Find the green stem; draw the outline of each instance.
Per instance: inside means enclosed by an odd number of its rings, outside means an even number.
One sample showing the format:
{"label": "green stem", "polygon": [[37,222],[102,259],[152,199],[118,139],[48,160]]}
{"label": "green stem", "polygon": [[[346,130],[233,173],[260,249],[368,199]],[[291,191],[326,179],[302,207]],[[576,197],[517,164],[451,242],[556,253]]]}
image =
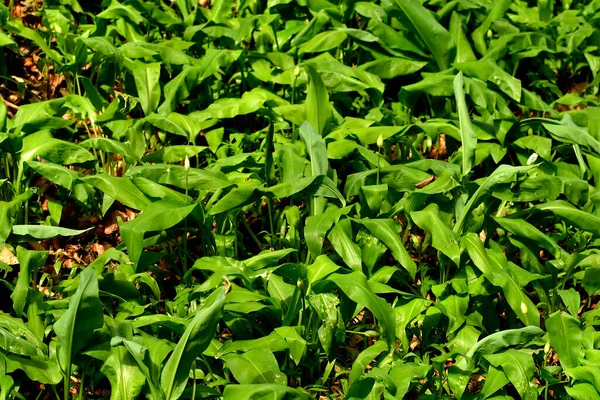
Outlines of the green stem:
{"label": "green stem", "polygon": [[196,363],[194,360],[192,372],[193,378],[193,382],[192,399],[195,400],[196,398]]}

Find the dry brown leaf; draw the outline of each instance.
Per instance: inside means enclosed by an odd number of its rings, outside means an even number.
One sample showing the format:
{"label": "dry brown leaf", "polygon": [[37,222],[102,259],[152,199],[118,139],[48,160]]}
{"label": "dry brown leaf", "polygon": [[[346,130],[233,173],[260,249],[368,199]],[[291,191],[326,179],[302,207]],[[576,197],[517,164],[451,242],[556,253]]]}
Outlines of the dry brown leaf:
{"label": "dry brown leaf", "polygon": [[17,258],[7,247],[3,247],[1,251],[0,252],[0,262],[2,262],[9,265],[15,265],[19,264],[19,262]]}

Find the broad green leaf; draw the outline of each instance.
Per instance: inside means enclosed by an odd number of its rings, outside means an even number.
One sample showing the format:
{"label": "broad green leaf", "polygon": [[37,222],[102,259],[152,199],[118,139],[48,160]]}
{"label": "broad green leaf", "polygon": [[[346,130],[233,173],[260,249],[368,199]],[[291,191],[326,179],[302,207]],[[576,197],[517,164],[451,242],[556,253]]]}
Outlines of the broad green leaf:
{"label": "broad green leaf", "polygon": [[227,22],[232,16],[232,9],[235,4],[235,0],[216,0],[211,3],[212,7],[211,12],[211,20],[218,23],[221,22]]}
{"label": "broad green leaf", "polygon": [[580,381],[589,383],[593,385],[597,388],[600,384],[600,372],[596,366],[586,365],[584,366],[578,366],[573,368],[569,368],[565,369],[565,373],[572,378]]}
{"label": "broad green leaf", "polygon": [[551,344],[558,355],[562,368],[573,368],[579,365],[579,359],[583,356],[582,337],[582,332],[580,322],[574,317],[562,312],[558,311],[549,316],[546,320],[546,327],[550,340]]}
{"label": "broad green leaf", "polygon": [[20,241],[30,241],[31,239],[40,240],[53,238],[59,236],[75,236],[80,235],[94,228],[92,227],[82,230],[78,230],[46,225],[13,225],[12,230],[12,234],[21,236]]}
{"label": "broad green leaf", "polygon": [[128,162],[133,163],[140,160],[139,159],[129,146],[121,142],[112,139],[101,137],[94,137],[84,141],[80,143],[80,147],[81,146],[88,149],[91,148],[99,150],[110,153],[122,155]]}
{"label": "broad green leaf", "polygon": [[57,351],[58,360],[67,382],[70,380],[73,358],[85,347],[90,345],[89,341],[95,330],[101,328],[104,322],[103,317],[102,304],[99,298],[98,280],[96,276],[96,271],[92,268],[86,268],[79,276],[79,284],[75,293],[69,300],[69,306],[67,310],[56,322],[53,328],[58,340]]}
{"label": "broad green leaf", "polygon": [[494,394],[497,391],[504,387],[510,382],[505,373],[499,368],[497,368],[492,365],[490,365],[489,369],[488,369],[484,385],[481,391],[481,395],[483,399],[487,398]]}
{"label": "broad green leaf", "polygon": [[309,288],[316,282],[324,278],[328,275],[336,271],[340,268],[339,266],[329,259],[327,255],[319,255],[311,265],[307,266],[307,273]]}
{"label": "broad green leaf", "polygon": [[5,329],[0,327],[0,349],[1,349],[9,353],[12,353],[17,355],[32,356],[34,357],[38,355],[38,349],[35,345],[24,339],[12,333]]}
{"label": "broad green leaf", "polygon": [[186,157],[191,158],[209,148],[205,146],[171,145],[151,153],[143,158],[143,162],[171,163],[184,161]]}
{"label": "broad green leaf", "polygon": [[202,304],[190,322],[164,367],[161,376],[161,386],[167,400],[173,399],[178,399],[182,394],[188,380],[190,369],[194,361],[208,346],[215,333],[218,321],[221,319],[222,311],[225,303],[226,291],[225,287],[220,287],[213,292]]}
{"label": "broad green leaf", "polygon": [[447,334],[451,334],[459,328],[461,327],[465,320],[465,316],[469,303],[469,297],[465,296],[451,295],[439,301],[436,305],[449,320]]}
{"label": "broad green leaf", "polygon": [[395,341],[395,321],[393,309],[385,300],[375,294],[371,288],[364,274],[360,272],[351,272],[353,273],[343,275],[339,274],[330,275],[328,279],[336,283],[345,294],[352,300],[362,307],[367,307],[379,321],[389,348],[393,348]]}
{"label": "broad green leaf", "polygon": [[520,80],[515,78],[501,68],[493,61],[489,59],[481,59],[483,60],[459,63],[454,64],[456,68],[465,74],[470,77],[479,79],[483,81],[488,81],[493,83],[516,102],[520,102],[521,100],[522,89]]}
{"label": "broad green leaf", "polygon": [[433,13],[427,9],[418,0],[394,0],[408,20],[409,24],[409,29],[418,34],[434,57],[440,70],[446,70],[454,58],[455,48],[454,40],[447,30],[436,20]]}
{"label": "broad green leaf", "polygon": [[545,235],[532,225],[523,219],[514,218],[507,218],[493,217],[494,220],[504,229],[524,239],[531,240],[535,242],[540,247],[547,250],[557,258],[560,258],[563,253],[563,249],[553,240],[548,236]]}
{"label": "broad green leaf", "polygon": [[109,380],[111,387],[111,399],[133,399],[139,396],[146,381],[146,378],[136,363],[134,358],[125,346],[111,346],[110,355],[101,367],[101,371]]}
{"label": "broad green leaf", "polygon": [[506,262],[506,259],[501,260],[502,254],[496,257],[486,251],[478,235],[472,233],[468,233],[461,238],[462,242],[465,246],[470,257],[474,264],[493,285],[501,287],[505,295],[507,302],[522,322],[527,325],[540,326],[540,316],[537,308],[533,302],[525,294],[508,269],[508,263],[504,267],[502,261]]}
{"label": "broad green leaf", "polygon": [[53,138],[48,131],[42,131],[26,136],[23,140],[23,145],[20,156],[21,162],[34,160],[37,156],[54,163],[62,165],[67,165],[84,163],[95,160],[95,157],[89,152],[80,146],[63,140]]}
{"label": "broad green leaf", "polygon": [[484,35],[487,33],[493,22],[501,19],[512,3],[510,0],[501,0],[493,3],[492,4],[491,10],[486,14],[486,18],[483,22],[478,28],[473,31],[472,36],[475,48],[481,55],[485,55],[487,51],[487,47],[485,43]]}
{"label": "broad green leaf", "polygon": [[296,249],[280,249],[278,250],[266,250],[252,257],[245,260],[244,262],[250,269],[254,270],[258,270],[276,264],[280,260],[288,255],[297,251]]}
{"label": "broad green leaf", "polygon": [[559,290],[557,291],[562,300],[570,314],[577,319],[581,302],[581,297],[579,293],[574,288],[570,288],[567,290]]}
{"label": "broad green leaf", "polygon": [[362,220],[354,220],[361,224],[375,237],[385,244],[390,250],[395,258],[407,271],[412,278],[415,276],[417,268],[415,263],[408,253],[400,239],[400,237],[395,228],[393,219],[360,219]]}
{"label": "broad green leaf", "polygon": [[161,88],[159,84],[161,65],[160,63],[146,63],[136,60],[133,63],[132,73],[134,77],[140,103],[145,115],[147,116],[151,113],[155,111],[159,103],[161,95]]}
{"label": "broad green leaf", "polygon": [[242,384],[272,384],[287,385],[287,377],[284,373],[280,371],[276,358],[270,350],[265,348],[256,348],[241,354],[230,353],[223,356],[225,363],[237,381]]}
{"label": "broad green leaf", "polygon": [[259,400],[263,399],[280,400],[308,400],[312,398],[308,393],[298,389],[276,384],[230,384],[225,386],[223,394],[223,398],[230,399],[234,399],[243,398],[249,400]]}
{"label": "broad green leaf", "polygon": [[453,229],[456,233],[460,234],[463,232],[464,224],[467,218],[478,204],[482,201],[484,197],[488,196],[492,190],[496,185],[510,181],[515,178],[518,174],[528,171],[536,166],[530,166],[516,167],[502,164],[487,178],[483,182],[469,200],[457,217],[456,223]]}
{"label": "broad green leaf", "polygon": [[181,189],[186,189],[215,191],[221,189],[231,186],[233,183],[229,181],[226,175],[220,172],[194,168],[187,169],[183,166],[163,164],[156,164],[154,165],[138,166],[130,168],[125,175],[133,178],[142,177],[161,184],[173,185]]}
{"label": "broad green leaf", "polygon": [[123,241],[126,245],[129,251],[129,257],[133,263],[137,263],[142,253],[144,233],[168,229],[185,219],[198,205],[192,204],[179,203],[167,200],[163,200],[152,203],[136,218],[121,225],[120,229]]}
{"label": "broad green leaf", "polygon": [[372,345],[368,347],[359,354],[356,358],[352,364],[352,368],[348,379],[350,384],[352,384],[359,377],[364,373],[364,368],[368,365],[382,353],[386,352],[388,350],[388,346],[386,342],[381,340],[376,342]]}
{"label": "broad green leaf", "polygon": [[463,89],[464,84],[462,72],[459,72],[454,80],[454,91],[457,104],[457,110],[459,115],[459,119],[462,145],[462,172],[463,176],[467,175],[471,170],[475,161],[475,152],[477,145],[477,136],[471,124],[469,113],[465,99],[464,88]]}
{"label": "broad green leaf", "polygon": [[[306,120],[314,129],[317,135],[321,137],[325,136],[327,125],[329,121],[331,112],[328,93],[319,73],[312,67],[307,65],[306,68],[310,78],[305,104],[306,116]],[[307,149],[311,146],[307,143]],[[306,131],[307,127],[303,129]],[[325,148],[323,142],[323,148]]]}
{"label": "broad green leaf", "polygon": [[593,233],[600,236],[600,217],[578,209],[578,208],[563,200],[556,200],[536,205],[532,209],[537,210],[551,212],[551,213],[569,223],[579,228]]}
{"label": "broad green leaf", "polygon": [[421,211],[413,211],[410,215],[417,225],[432,235],[432,242],[433,246],[451,259],[458,267],[460,260],[460,248],[457,235],[448,227],[442,219],[439,213],[439,207],[435,204],[431,204]]}
{"label": "broad green leaf", "polygon": [[344,218],[339,221],[335,224],[327,236],[331,244],[335,250],[348,266],[354,271],[362,272],[361,250],[354,240],[350,219]]}
{"label": "broad green leaf", "polygon": [[37,271],[44,267],[45,262],[49,254],[49,251],[38,251],[28,250],[20,246],[17,249],[17,257],[19,261],[20,270],[18,279],[11,297],[13,301],[13,307],[17,316],[21,317],[24,312],[29,289],[31,288],[31,281],[33,277],[37,275]]}
{"label": "broad green leaf", "polygon": [[61,371],[56,361],[51,361],[47,359],[33,359],[10,354],[5,357],[6,365],[6,372],[10,374],[16,370],[20,370],[24,371],[28,378],[35,382],[54,385],[58,384],[62,380]]}
{"label": "broad green leaf", "polygon": [[386,58],[382,58],[363,64],[358,67],[359,69],[376,75],[382,79],[392,79],[401,76],[409,75],[422,69],[427,63],[422,61],[418,61],[393,57],[388,57]]}
{"label": "broad green leaf", "polygon": [[514,349],[510,349],[498,354],[489,354],[484,357],[495,367],[501,368],[509,380],[515,387],[522,399],[527,399],[536,400],[538,396],[535,383],[533,382],[534,372],[534,362],[531,355]]}
{"label": "broad green leaf", "polygon": [[146,197],[134,184],[130,178],[117,177],[103,173],[100,173],[80,178],[82,181],[96,188],[106,195],[135,210],[144,210],[150,203]]}
{"label": "broad green leaf", "polygon": [[465,18],[459,13],[455,11],[451,15],[449,27],[449,32],[456,44],[456,57],[454,61],[456,63],[476,61],[475,53],[474,54],[465,32],[466,23]]}
{"label": "broad green leaf", "polygon": [[300,50],[299,54],[306,53],[316,53],[321,52],[328,51],[332,49],[340,47],[342,43],[346,40],[347,34],[342,31],[337,30],[335,31],[328,31],[322,32],[318,34],[302,45],[300,46]]}
{"label": "broad green leaf", "polygon": [[0,225],[0,246],[3,248],[13,228],[13,224],[17,216],[21,209],[22,204],[28,200],[33,194],[30,190],[26,191],[26,192],[14,197],[11,201],[0,201],[0,221],[3,221]]}
{"label": "broad green leaf", "polygon": [[598,398],[600,395],[595,386],[588,383],[577,383],[572,386],[566,386],[565,388],[569,396],[570,396],[576,400],[589,400]]}
{"label": "broad green leaf", "polygon": [[313,258],[318,257],[321,253],[323,242],[328,232],[331,228],[340,218],[351,210],[351,206],[339,209],[335,207],[328,208],[324,213],[306,218],[306,224],[304,228],[304,235],[307,246],[310,253]]}
{"label": "broad green leaf", "polygon": [[468,353],[465,359],[458,364],[461,369],[471,368],[475,366],[482,355],[492,354],[497,353],[509,346],[514,346],[525,345],[544,334],[544,331],[537,327],[530,326],[518,329],[509,329],[497,332],[490,335],[479,341]]}

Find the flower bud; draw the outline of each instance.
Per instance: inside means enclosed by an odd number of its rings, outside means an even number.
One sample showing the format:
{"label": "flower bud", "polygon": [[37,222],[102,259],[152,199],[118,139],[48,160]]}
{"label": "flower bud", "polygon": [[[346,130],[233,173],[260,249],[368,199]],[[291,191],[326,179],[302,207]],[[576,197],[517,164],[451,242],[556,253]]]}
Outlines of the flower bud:
{"label": "flower bud", "polygon": [[185,158],[184,164],[184,168],[187,172],[190,168],[190,163],[189,158],[187,155]]}
{"label": "flower bud", "polygon": [[383,134],[380,134],[377,140],[377,146],[380,148],[382,148],[384,144],[384,139],[382,135]]}
{"label": "flower bud", "polygon": [[527,161],[527,165],[531,165],[535,163],[538,157],[538,155],[537,153],[533,153],[528,159]]}

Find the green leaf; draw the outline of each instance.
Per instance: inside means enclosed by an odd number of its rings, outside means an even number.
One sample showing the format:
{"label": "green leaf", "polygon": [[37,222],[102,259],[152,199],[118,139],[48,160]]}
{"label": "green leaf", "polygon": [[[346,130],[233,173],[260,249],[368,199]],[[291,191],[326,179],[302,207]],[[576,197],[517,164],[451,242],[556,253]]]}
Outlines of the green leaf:
{"label": "green leaf", "polygon": [[516,102],[520,102],[521,100],[522,89],[520,80],[515,78],[501,68],[493,61],[489,59],[483,59],[478,61],[459,63],[453,64],[456,68],[468,76],[482,80],[491,82],[496,85],[505,93]]}
{"label": "green leaf", "polygon": [[232,16],[232,9],[235,3],[235,0],[216,0],[211,3],[212,7],[211,12],[211,20],[218,23],[221,22],[225,22],[229,20]]}
{"label": "green leaf", "polygon": [[414,279],[417,268],[415,263],[408,253],[400,239],[399,235],[396,230],[394,221],[390,219],[360,219],[362,220],[354,220],[363,225],[373,236],[381,241],[389,248],[393,255],[408,272],[410,276]]}
{"label": "green leaf", "polygon": [[336,283],[344,293],[352,300],[362,307],[367,307],[377,319],[383,330],[385,339],[390,349],[394,349],[395,337],[395,321],[393,309],[385,300],[377,296],[370,287],[366,277],[362,272],[351,272],[353,273],[343,275],[339,274],[330,275],[328,279]]}
{"label": "green leaf", "polygon": [[535,205],[533,208],[535,210],[551,212],[551,213],[565,221],[579,228],[593,233],[596,235],[600,235],[600,217],[578,209],[578,208],[563,200],[557,200]]}
{"label": "green leaf", "polygon": [[224,287],[220,287],[213,292],[202,304],[190,322],[164,367],[161,376],[161,386],[167,400],[173,400],[177,399],[182,395],[189,377],[189,372],[195,359],[207,348],[211,340],[214,337],[218,321],[221,319],[223,307],[225,303],[226,291]]}
{"label": "green leaf", "polygon": [[48,131],[42,131],[26,136],[23,140],[23,145],[20,156],[21,162],[34,160],[37,156],[54,163],[63,165],[79,164],[97,160],[92,154],[80,146],[66,141],[52,138]]}
{"label": "green leaf", "polygon": [[146,381],[146,378],[136,363],[134,358],[125,346],[112,346],[110,350],[110,354],[106,361],[102,364],[101,371],[109,380],[111,387],[111,399],[133,399],[138,398]]}
{"label": "green leaf", "polygon": [[[171,163],[184,161],[186,157],[191,158],[209,148],[205,146],[172,145],[171,145],[151,153],[143,158],[143,162]],[[195,134],[190,134],[191,140],[195,139]]]}
{"label": "green leaf", "polygon": [[[307,64],[306,69],[310,78],[310,82],[308,87],[305,104],[306,116],[306,120],[314,129],[319,137],[324,137],[326,133],[326,129],[331,115],[331,110],[329,102],[329,96],[322,79],[318,72],[312,67]],[[307,148],[311,147],[307,142]],[[304,128],[305,132],[308,128]],[[301,129],[301,136],[302,134],[302,127]]]}
{"label": "green leaf", "polygon": [[447,334],[451,334],[459,328],[461,327],[465,320],[465,316],[469,303],[469,296],[464,296],[452,295],[441,300],[436,304],[443,314],[447,316],[449,321],[448,325]]}
{"label": "green leaf", "polygon": [[477,136],[471,124],[469,113],[465,99],[464,88],[463,90],[464,82],[462,72],[459,72],[454,80],[454,90],[459,118],[461,136],[462,146],[462,172],[463,176],[467,175],[471,170],[475,161],[475,153],[477,146]]}
{"label": "green leaf", "polygon": [[234,384],[230,384],[225,386],[223,393],[223,398],[230,399],[236,399],[259,400],[267,399],[274,400],[308,400],[312,398],[309,394],[299,389],[292,388],[276,384],[246,384],[242,385]]}
{"label": "green leaf", "polygon": [[545,333],[538,327],[530,326],[518,329],[509,329],[494,333],[479,341],[467,354],[466,358],[457,364],[462,369],[471,369],[475,366],[482,355],[492,354],[497,353],[509,346],[525,345]]}
{"label": "green leaf", "polygon": [[454,40],[447,30],[436,20],[433,13],[427,9],[417,0],[394,0],[400,8],[408,20],[409,29],[418,34],[434,57],[440,70],[446,70],[454,58],[455,48]]}
{"label": "green leaf", "polygon": [[580,322],[574,317],[562,312],[558,311],[549,316],[546,320],[546,327],[550,340],[550,342],[557,354],[560,362],[563,368],[572,368],[579,365],[579,360],[583,355],[583,349],[582,345],[583,337]]}
{"label": "green leaf", "polygon": [[537,308],[533,302],[525,294],[518,283],[513,277],[508,269],[508,265],[503,255],[499,254],[496,256],[491,252],[486,251],[478,235],[473,233],[468,233],[461,238],[463,244],[464,244],[473,263],[494,286],[498,286],[502,288],[507,302],[522,322],[527,325],[540,326],[540,316]]}
{"label": "green leaf", "polygon": [[372,345],[368,347],[359,354],[356,358],[352,364],[351,372],[348,379],[350,384],[354,383],[364,372],[365,367],[368,365],[382,353],[388,351],[388,344],[384,341],[379,340]]}
{"label": "green leaf", "polygon": [[100,137],[94,137],[84,141],[80,143],[80,147],[81,146],[88,149],[91,148],[104,151],[105,152],[122,155],[128,163],[133,163],[140,160],[139,159],[129,146],[121,142],[111,139]]}
{"label": "green leaf", "polygon": [[323,242],[328,232],[334,224],[340,219],[342,215],[349,213],[352,208],[350,205],[349,207],[341,208],[334,207],[328,208],[324,213],[317,215],[306,217],[306,224],[304,228],[304,235],[307,246],[310,253],[313,258],[318,257],[321,253]]}
{"label": "green leaf", "polygon": [[549,251],[553,255],[558,258],[563,254],[564,250],[553,240],[549,237],[545,235],[532,225],[523,219],[514,218],[507,218],[493,217],[494,220],[504,229],[524,239],[533,241],[540,247]]}
{"label": "green leaf", "polygon": [[145,115],[147,116],[154,112],[158,106],[161,95],[161,88],[159,83],[161,68],[161,63],[145,63],[138,60],[133,61],[132,73],[134,77],[140,103]]}
{"label": "green leaf", "polygon": [[588,383],[578,383],[572,386],[566,386],[565,388],[569,396],[573,397],[576,400],[588,400],[597,399],[600,395],[594,386]]}
{"label": "green leaf", "polygon": [[60,366],[63,371],[66,382],[70,380],[72,368],[71,364],[73,359],[84,347],[89,346],[89,341],[95,330],[100,328],[104,325],[102,306],[99,296],[98,282],[95,270],[91,268],[86,268],[79,276],[79,284],[75,293],[69,300],[69,306],[67,310],[56,322],[53,328],[58,340],[57,353]]}
{"label": "green leaf", "polygon": [[228,179],[226,175],[220,172],[193,168],[187,169],[183,166],[179,166],[166,164],[156,164],[154,165],[138,166],[129,168],[125,176],[134,178],[143,177],[157,183],[176,186],[181,189],[216,191],[234,185]]}
{"label": "green leaf", "polygon": [[487,178],[483,182],[469,200],[457,217],[456,223],[453,229],[453,231],[459,234],[463,233],[464,223],[473,210],[483,199],[489,195],[494,187],[499,184],[504,183],[516,178],[519,173],[525,172],[535,167],[536,166],[531,166],[515,167],[502,164]]}
{"label": "green leaf", "polygon": [[78,230],[46,225],[13,225],[12,230],[12,234],[22,236],[19,240],[24,241],[31,241],[31,239],[40,240],[53,238],[59,236],[75,236],[80,235],[94,228],[92,227],[82,230]]}
{"label": "green leaf", "polygon": [[484,36],[490,28],[493,22],[501,19],[512,3],[512,1],[508,0],[499,0],[501,1],[494,2],[491,10],[486,14],[486,18],[483,22],[478,28],[473,31],[472,35],[474,43],[476,49],[481,55],[485,55],[487,51],[487,47],[485,43]]}
{"label": "green leaf", "polygon": [[32,272],[36,275],[38,270],[44,267],[45,262],[49,254],[49,251],[36,251],[28,250],[18,245],[17,250],[17,256],[20,266],[19,265],[20,270],[18,279],[11,297],[13,301],[13,307],[18,317],[21,317],[25,310],[28,292],[31,286]]}
{"label": "green leaf", "polygon": [[570,288],[567,290],[559,290],[557,291],[562,300],[570,314],[574,317],[577,318],[581,302],[581,297],[579,293],[574,288]]}
{"label": "green leaf", "polygon": [[362,272],[362,260],[361,250],[354,240],[350,219],[345,218],[335,223],[335,224],[327,236],[332,246],[344,261],[352,270]]}
{"label": "green leaf", "polygon": [[[336,271],[340,268],[339,266],[329,259],[327,255],[319,255],[311,265],[307,266],[307,276],[308,280],[309,288],[316,282],[324,278],[328,275]],[[311,293],[308,291],[309,295]]]}
{"label": "green leaf", "polygon": [[58,365],[55,361],[50,361],[47,359],[31,359],[10,354],[5,357],[6,365],[6,372],[10,374],[11,373],[18,369],[24,371],[28,378],[35,382],[54,385],[58,384],[61,379],[61,371]]}
{"label": "green leaf", "polygon": [[130,178],[117,177],[103,173],[92,175],[80,178],[84,182],[85,182],[99,190],[106,195],[135,210],[143,210],[151,203],[146,197],[134,184]]}
{"label": "green leaf", "polygon": [[422,69],[428,63],[426,62],[399,58],[386,57],[388,58],[382,58],[366,63],[360,65],[357,68],[363,71],[371,73],[383,79],[392,79],[401,76],[409,75]]}
{"label": "green leaf", "polygon": [[165,230],[174,226],[186,218],[198,205],[192,204],[179,203],[168,200],[163,200],[152,203],[138,216],[134,219],[122,224],[120,230],[123,241],[126,245],[129,251],[129,256],[132,262],[137,263],[142,253],[143,247],[143,239],[146,232]]}
{"label": "green leaf", "polygon": [[497,368],[492,365],[490,365],[489,369],[488,369],[484,385],[481,391],[481,395],[483,399],[488,398],[500,389],[505,387],[510,381],[504,372],[499,368]]}
{"label": "green leaf", "polygon": [[307,42],[300,46],[299,50],[299,54],[308,53],[317,53],[331,50],[332,49],[340,47],[342,43],[346,40],[347,34],[342,31],[336,30],[334,31],[328,31],[322,32],[313,37]]}
{"label": "green leaf", "polygon": [[410,214],[415,223],[421,228],[432,235],[432,242],[433,246],[451,259],[458,267],[460,264],[460,249],[458,237],[446,224],[442,219],[439,213],[439,207],[435,204],[431,204],[421,211],[414,211]]}
{"label": "green leaf", "polygon": [[538,398],[537,389],[535,383],[533,383],[534,373],[534,362],[531,355],[514,349],[510,349],[498,354],[489,354],[484,357],[495,367],[501,368],[520,395],[522,399],[529,399],[534,400]]}
{"label": "green leaf", "polygon": [[237,381],[242,384],[272,384],[287,385],[287,376],[280,371],[276,358],[270,350],[265,348],[256,348],[242,354],[236,354],[232,353],[224,355],[223,359]]}

